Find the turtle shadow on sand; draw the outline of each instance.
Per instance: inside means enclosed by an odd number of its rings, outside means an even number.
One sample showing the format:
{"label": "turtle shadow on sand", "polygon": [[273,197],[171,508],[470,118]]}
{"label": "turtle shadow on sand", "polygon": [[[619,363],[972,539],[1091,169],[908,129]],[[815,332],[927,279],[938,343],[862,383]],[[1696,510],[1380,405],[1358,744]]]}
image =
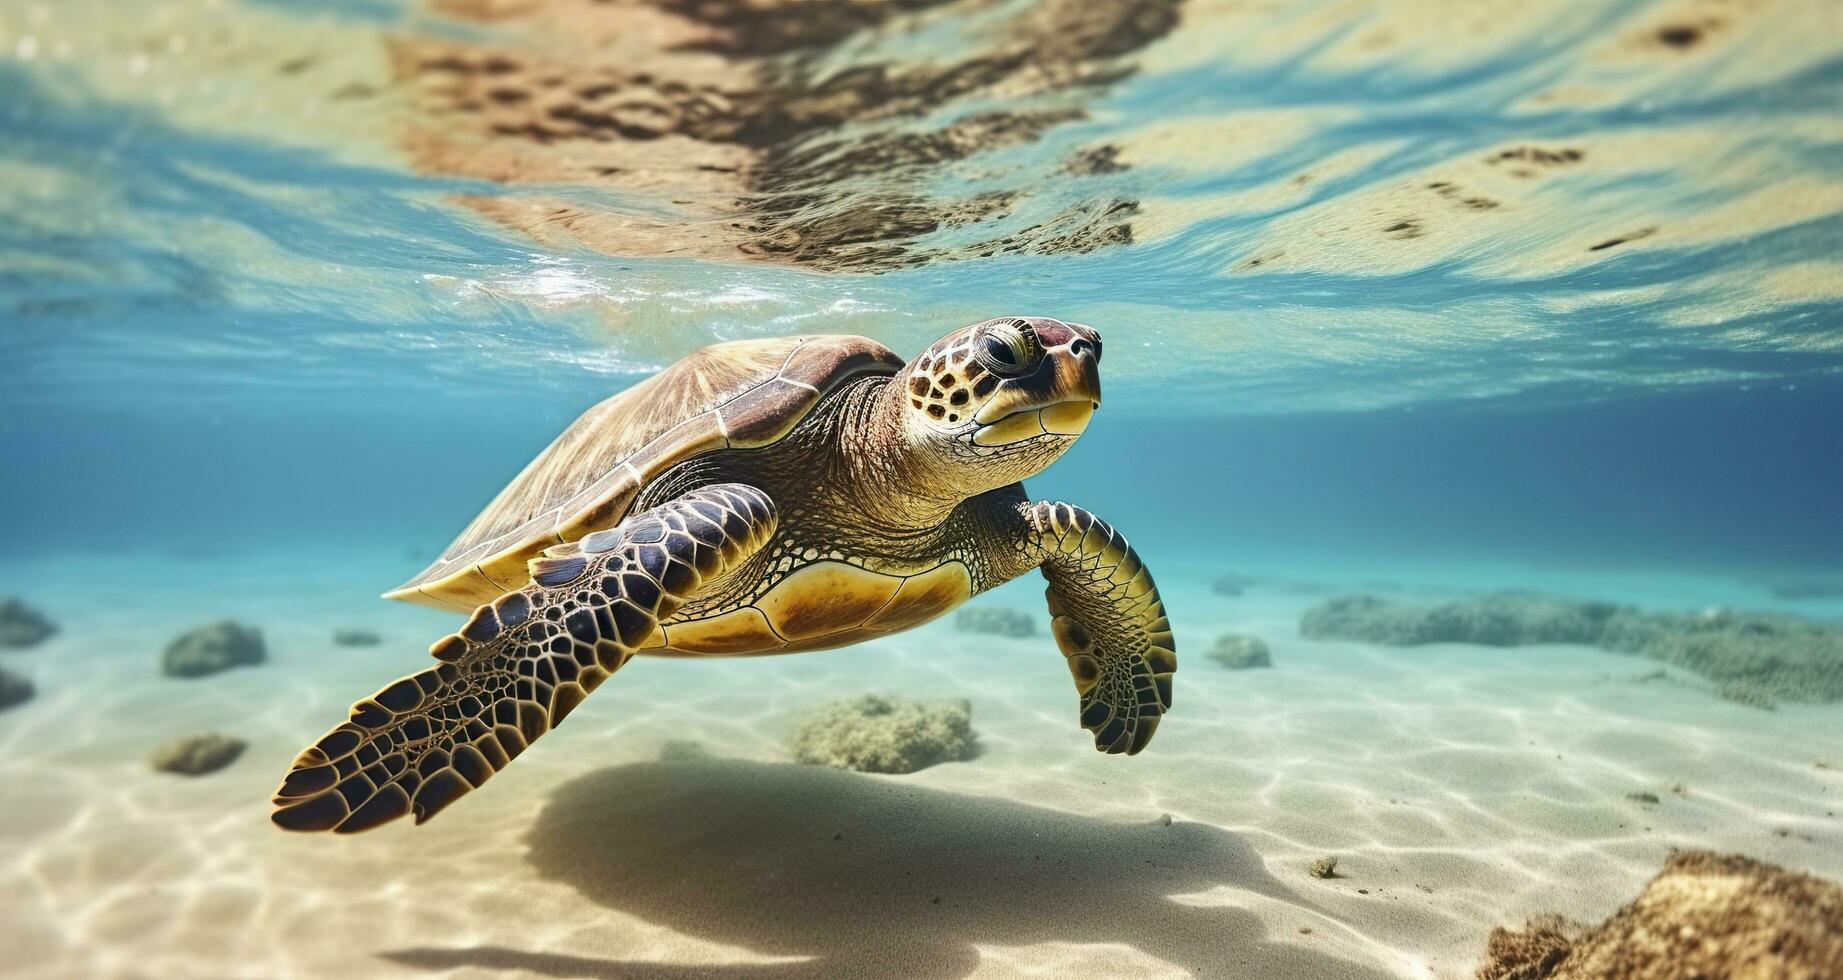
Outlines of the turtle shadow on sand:
{"label": "turtle shadow on sand", "polygon": [[1234,835],[1194,822],[1120,824],[998,799],[978,798],[822,767],[737,761],[674,748],[659,761],[601,769],[562,786],[547,804],[527,840],[530,859],[542,877],[572,886],[589,900],[691,936],[792,960],[761,964],[685,964],[608,960],[502,947],[418,948],[383,953],[393,963],[435,970],[465,967],[523,970],[556,977],[774,977],[854,976],[963,977],[979,966],[978,944],[1017,946],[1048,942],[1125,944],[1181,969],[1206,976],[1382,977],[1382,972],[1271,939],[1261,921],[1244,908],[1183,905],[1170,898],[1228,884],[1310,909],[1310,905],[1267,873],[1258,855]]}

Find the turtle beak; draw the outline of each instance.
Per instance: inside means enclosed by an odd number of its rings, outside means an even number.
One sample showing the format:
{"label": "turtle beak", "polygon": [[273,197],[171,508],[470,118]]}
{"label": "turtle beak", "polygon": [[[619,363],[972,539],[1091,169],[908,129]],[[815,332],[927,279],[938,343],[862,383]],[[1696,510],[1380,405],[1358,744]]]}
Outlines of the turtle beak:
{"label": "turtle beak", "polygon": [[1044,347],[1044,362],[1029,376],[1009,383],[1011,397],[995,398],[979,411],[977,421],[984,424],[973,439],[979,445],[1000,445],[1043,434],[1071,437],[1082,434],[1102,400],[1098,365],[1101,347],[1098,334],[1089,327],[1050,320],[1032,322]]}
{"label": "turtle beak", "polygon": [[1087,327],[1070,324],[1071,330],[1081,331],[1064,344],[1050,350],[1049,354],[1056,358],[1058,379],[1074,398],[1086,397],[1091,403],[1091,408],[1099,409],[1101,401],[1101,387],[1098,367],[1101,349],[1098,333]]}
{"label": "turtle beak", "polygon": [[1053,373],[1048,389],[1041,398],[1044,429],[1050,434],[1077,435],[1084,430],[1093,413],[1101,405],[1101,386],[1098,366],[1101,353],[1099,333],[1086,325],[1050,320],[1033,324],[1039,339],[1044,345],[1046,358]]}
{"label": "turtle beak", "polygon": [[1052,435],[1075,436],[1083,432],[1101,401],[1101,389],[1098,368],[1098,346],[1085,338],[1077,336],[1064,344],[1046,351],[1055,371],[1054,383],[1045,406],[1040,412],[1043,431]]}

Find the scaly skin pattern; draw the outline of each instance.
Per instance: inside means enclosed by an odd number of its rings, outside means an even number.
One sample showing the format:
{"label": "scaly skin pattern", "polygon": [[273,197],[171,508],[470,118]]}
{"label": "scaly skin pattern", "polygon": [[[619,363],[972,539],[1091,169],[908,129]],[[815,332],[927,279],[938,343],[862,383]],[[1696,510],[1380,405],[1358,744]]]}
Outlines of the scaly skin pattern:
{"label": "scaly skin pattern", "polygon": [[620,525],[553,547],[530,562],[531,584],[479,608],[462,630],[430,648],[441,664],[398,681],[355,705],[350,718],[300,755],[274,799],[276,823],[288,829],[357,832],[410,812],[420,822],[485,782],[636,653],[669,656],[752,655],[836,647],[912,627],[1033,568],[1046,576],[1052,629],[1078,690],[1080,722],[1103,752],[1134,755],[1146,746],[1170,704],[1176,645],[1157,590],[1138,555],[1108,523],[1069,503],[1031,503],[1019,481],[1049,465],[1076,440],[1099,401],[1099,338],[1088,328],[1040,318],[1002,318],[949,334],[897,373],[852,380],[829,392],[781,438],[763,446],[698,453],[649,480]]}
{"label": "scaly skin pattern", "polygon": [[1065,503],[1039,501],[1025,512],[1030,531],[1023,541],[1027,554],[1038,561],[1049,584],[1047,594],[1053,633],[1064,654],[1081,699],[1081,725],[1094,735],[1097,748],[1109,753],[1136,754],[1146,746],[1171,703],[1176,650],[1171,627],[1152,576],[1128,542],[1110,525],[1086,510]]}
{"label": "scaly skin pattern", "polygon": [[583,698],[630,658],[637,644],[702,585],[759,548],[772,535],[777,519],[772,501],[750,486],[720,485],[701,489],[624,524],[620,532],[589,536],[578,554],[535,560],[533,584],[480,608],[461,630],[430,647],[439,664],[399,680],[353,706],[350,717],[302,753],[274,797],[274,822],[287,829],[357,832],[412,812],[419,824],[484,782],[562,720]]}
{"label": "scaly skin pattern", "polygon": [[[860,379],[830,394],[778,443],[760,449],[706,453],[674,468],[649,485],[634,505],[640,511],[706,483],[734,481],[757,486],[776,500],[783,511],[779,535],[760,555],[686,606],[680,618],[709,617],[753,602],[813,561],[838,561],[881,574],[908,576],[957,561],[967,569],[969,596],[1013,578],[1022,570],[996,567],[1016,532],[995,530],[997,503],[1023,497],[1017,482],[1049,466],[1073,445],[1099,396],[1098,337],[1086,328],[1033,318],[1034,328],[1019,332],[1036,368],[1016,377],[1003,377],[978,357],[980,325],[942,337],[894,376]],[[1015,441],[988,445],[994,430]]]}
{"label": "scaly skin pattern", "polygon": [[[853,383],[821,403],[782,441],[764,449],[710,453],[676,468],[648,487],[635,506],[642,510],[711,482],[748,482],[778,501],[782,517],[773,540],[740,566],[699,593],[674,617],[679,620],[707,618],[756,602],[796,572],[817,562],[835,562],[887,576],[913,576],[956,561],[967,570],[968,597],[1017,575],[996,569],[987,493],[970,500],[946,493],[937,498],[902,490],[920,477],[907,472],[895,443],[900,433],[875,421],[886,406],[893,380],[873,377]],[[1043,445],[1019,448],[1050,461],[1072,440],[1045,436]]]}

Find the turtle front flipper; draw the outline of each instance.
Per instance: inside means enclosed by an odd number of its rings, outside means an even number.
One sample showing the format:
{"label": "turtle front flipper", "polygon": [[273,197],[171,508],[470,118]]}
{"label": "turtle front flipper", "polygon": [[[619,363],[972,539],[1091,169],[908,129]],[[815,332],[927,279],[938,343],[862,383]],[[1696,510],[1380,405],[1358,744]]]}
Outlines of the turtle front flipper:
{"label": "turtle front flipper", "polygon": [[1047,594],[1053,633],[1066,659],[1080,696],[1080,724],[1094,734],[1097,749],[1109,753],[1138,754],[1150,740],[1164,712],[1171,707],[1171,684],[1176,665],[1175,641],[1161,599],[1149,571],[1122,535],[1091,512],[1065,503],[1039,502],[1025,510],[1031,540],[1026,544],[1049,583]]}
{"label": "turtle front flipper", "polygon": [[736,483],[699,489],[532,562],[533,582],[478,609],[460,632],[435,643],[430,651],[442,663],[395,682],[352,707],[350,718],[299,755],[274,797],[274,823],[289,830],[357,832],[413,812],[419,824],[485,781],[566,716],[584,697],[631,657],[636,647],[707,580],[735,567],[769,540],[778,520],[772,501],[759,490]]}

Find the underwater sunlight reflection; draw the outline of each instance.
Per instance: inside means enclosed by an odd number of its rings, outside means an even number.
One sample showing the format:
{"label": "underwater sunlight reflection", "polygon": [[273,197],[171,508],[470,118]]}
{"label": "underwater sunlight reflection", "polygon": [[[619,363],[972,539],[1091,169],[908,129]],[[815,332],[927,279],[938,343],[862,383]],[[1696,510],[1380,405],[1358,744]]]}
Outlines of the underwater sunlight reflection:
{"label": "underwater sunlight reflection", "polygon": [[1843,8],[1830,0],[1303,0],[898,0],[877,4],[780,0],[8,0],[0,14],[0,732],[0,946],[19,977],[698,977],[1843,978]]}

